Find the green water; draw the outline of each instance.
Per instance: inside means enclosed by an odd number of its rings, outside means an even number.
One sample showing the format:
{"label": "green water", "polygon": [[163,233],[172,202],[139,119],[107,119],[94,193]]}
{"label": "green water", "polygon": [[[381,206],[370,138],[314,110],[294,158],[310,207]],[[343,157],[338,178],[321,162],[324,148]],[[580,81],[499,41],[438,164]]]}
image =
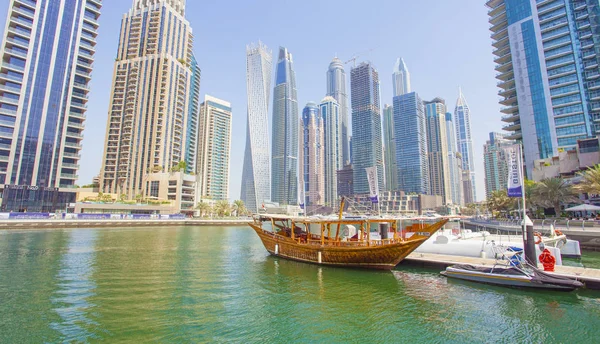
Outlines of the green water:
{"label": "green water", "polygon": [[254,232],[245,228],[189,228],[179,228],[0,232],[0,343],[83,342],[178,342],[288,343],[292,342],[339,343],[433,343],[444,342],[462,343],[501,342],[596,343],[600,334],[600,293],[585,291],[567,293],[524,291],[446,280],[437,271],[399,267],[397,275],[390,273],[327,268],[282,260],[268,256]]}

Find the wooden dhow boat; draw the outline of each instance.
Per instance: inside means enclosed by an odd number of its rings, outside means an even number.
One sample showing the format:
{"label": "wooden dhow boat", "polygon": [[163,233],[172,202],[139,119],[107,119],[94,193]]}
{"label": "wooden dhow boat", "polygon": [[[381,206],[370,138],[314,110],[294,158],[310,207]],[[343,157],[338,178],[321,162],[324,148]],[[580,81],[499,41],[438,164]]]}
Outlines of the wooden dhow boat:
{"label": "wooden dhow boat", "polygon": [[[400,229],[398,223],[407,219],[375,217],[329,218],[313,218],[263,214],[252,217],[254,221],[249,224],[256,232],[268,252],[272,255],[286,259],[328,266],[387,270],[391,270],[433,234],[447,223],[449,219],[440,219],[434,224],[417,223]],[[381,238],[374,238],[375,234],[381,234]],[[371,231],[377,229],[378,233]]]}

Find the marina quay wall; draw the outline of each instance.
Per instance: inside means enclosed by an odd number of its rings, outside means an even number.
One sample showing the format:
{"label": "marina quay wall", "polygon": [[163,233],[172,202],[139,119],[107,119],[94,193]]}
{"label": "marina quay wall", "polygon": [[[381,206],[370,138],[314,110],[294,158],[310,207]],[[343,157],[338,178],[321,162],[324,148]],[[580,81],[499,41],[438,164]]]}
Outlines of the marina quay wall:
{"label": "marina quay wall", "polygon": [[103,219],[96,218],[84,219],[5,219],[0,218],[0,230],[28,230],[51,229],[67,229],[90,228],[111,228],[134,227],[194,226],[246,226],[252,219],[189,219],[187,218],[179,219],[168,218],[154,219],[147,218]]}

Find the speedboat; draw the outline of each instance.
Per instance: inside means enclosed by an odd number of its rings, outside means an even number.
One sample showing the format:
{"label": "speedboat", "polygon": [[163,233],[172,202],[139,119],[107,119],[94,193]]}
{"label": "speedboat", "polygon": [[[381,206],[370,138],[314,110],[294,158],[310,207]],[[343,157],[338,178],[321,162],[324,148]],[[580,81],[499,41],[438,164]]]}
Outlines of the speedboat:
{"label": "speedboat", "polygon": [[449,266],[441,274],[447,277],[476,282],[509,287],[534,288],[561,291],[572,291],[585,285],[581,282],[570,278],[553,275],[542,271],[537,268],[528,265],[496,266],[490,268],[465,264]]}

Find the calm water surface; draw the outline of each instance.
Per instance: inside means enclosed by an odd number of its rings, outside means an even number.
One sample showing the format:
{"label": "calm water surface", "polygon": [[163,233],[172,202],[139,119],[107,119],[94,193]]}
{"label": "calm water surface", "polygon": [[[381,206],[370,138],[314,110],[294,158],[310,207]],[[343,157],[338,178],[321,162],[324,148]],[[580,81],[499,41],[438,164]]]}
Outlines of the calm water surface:
{"label": "calm water surface", "polygon": [[521,291],[447,280],[436,271],[399,267],[397,276],[391,273],[325,268],[282,260],[268,256],[254,232],[245,228],[181,228],[0,232],[0,343],[81,342],[208,342],[283,343],[293,342],[396,343],[404,342],[427,343],[449,342],[460,343],[503,342],[596,343],[600,335],[600,293],[586,291],[567,293]]}

